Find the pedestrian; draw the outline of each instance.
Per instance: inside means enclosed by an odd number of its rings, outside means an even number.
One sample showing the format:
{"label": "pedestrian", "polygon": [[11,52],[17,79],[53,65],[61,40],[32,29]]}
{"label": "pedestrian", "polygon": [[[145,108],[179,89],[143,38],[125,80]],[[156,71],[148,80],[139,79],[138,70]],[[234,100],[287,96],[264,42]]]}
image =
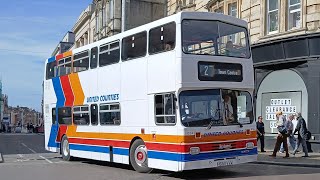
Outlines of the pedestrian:
{"label": "pedestrian", "polygon": [[260,141],[261,147],[261,152],[267,152],[264,149],[264,137],[265,133],[264,124],[262,121],[263,120],[262,116],[259,116],[258,118],[258,122],[256,123],[257,133],[257,141],[261,140]]}
{"label": "pedestrian", "polygon": [[288,158],[289,156],[287,140],[287,131],[284,125],[285,119],[283,116],[281,111],[277,111],[279,112],[276,112],[277,126],[278,131],[279,131],[275,145],[273,153],[270,155],[268,156],[275,157],[280,148],[281,143],[283,143],[286,154],[284,158]]}
{"label": "pedestrian", "polygon": [[27,133],[31,132],[30,131],[30,126],[28,122],[27,124]]}
{"label": "pedestrian", "polygon": [[301,115],[301,113],[296,113],[297,121],[298,119],[297,125],[295,129],[293,134],[296,134],[294,133],[298,132],[298,137],[297,139],[295,148],[293,152],[293,155],[295,155],[300,145],[301,144],[302,144],[303,150],[305,154],[305,155],[301,157],[308,157],[308,151],[306,143],[307,137],[307,133],[308,131],[306,127],[306,123],[304,119]]}
{"label": "pedestrian", "polygon": [[[291,113],[288,117],[288,121],[287,119],[284,124],[286,128],[287,132],[287,139],[288,145],[290,145],[293,151],[295,148],[295,144],[296,144],[294,135],[293,134],[293,125],[294,127],[292,120],[294,119],[294,115],[292,114]],[[283,153],[284,152],[284,148],[283,143],[281,144],[280,153]]]}

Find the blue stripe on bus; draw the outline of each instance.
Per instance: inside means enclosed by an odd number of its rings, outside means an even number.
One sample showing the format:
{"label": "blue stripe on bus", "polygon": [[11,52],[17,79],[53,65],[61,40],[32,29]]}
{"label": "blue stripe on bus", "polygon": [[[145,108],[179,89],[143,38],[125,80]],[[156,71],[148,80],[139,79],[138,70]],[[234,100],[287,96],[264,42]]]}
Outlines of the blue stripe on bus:
{"label": "blue stripe on bus", "polygon": [[257,154],[257,148],[255,148],[251,150],[247,150],[249,151],[245,153],[242,153],[242,151],[247,151],[245,150],[236,150],[225,152],[218,152],[206,153],[202,153],[198,155],[196,155],[186,154],[182,156],[183,158],[182,160],[183,162],[194,161],[200,160],[215,159],[225,158],[239,156],[253,155]]}
{"label": "blue stripe on bus", "polygon": [[52,57],[48,59],[48,63],[52,62],[56,60],[55,56],[53,57]]}
{"label": "blue stripe on bus", "polygon": [[69,144],[69,148],[72,150],[88,151],[93,152],[107,153],[111,152],[110,151],[109,147],[93,146],[82,145],[76,144]]}
{"label": "blue stripe on bus", "polygon": [[174,153],[166,152],[152,151],[148,151],[148,158],[158,159],[165,160],[177,161],[181,161],[181,159],[183,155],[184,154]]}
{"label": "blue stripe on bus", "polygon": [[52,79],[53,84],[55,93],[56,95],[57,101],[56,106],[57,108],[62,107],[63,107],[65,103],[65,99],[63,91],[61,84],[60,79],[59,77],[56,77]]}
{"label": "blue stripe on bus", "polygon": [[163,160],[180,161],[184,162],[193,161],[203,160],[212,159],[216,159],[232,157],[239,156],[253,155],[257,154],[257,148],[255,148],[251,150],[247,150],[247,152],[246,153],[242,153],[242,151],[246,151],[246,150],[236,150],[225,152],[215,152],[205,153],[201,153],[197,155],[185,154],[181,154],[165,152],[152,151],[148,151],[148,158],[159,159]]}
{"label": "blue stripe on bus", "polygon": [[48,147],[52,147],[56,148],[58,147],[58,143],[56,143],[57,131],[57,126],[59,125],[53,124],[51,127],[51,129],[48,143]]}
{"label": "blue stripe on bus", "polygon": [[113,148],[113,153],[119,155],[124,155],[129,156],[129,149],[115,148]]}
{"label": "blue stripe on bus", "polygon": [[[78,144],[70,144],[69,147],[72,151],[73,150],[88,151],[93,152],[110,153],[110,149],[109,147],[95,146],[86,145]],[[113,148],[113,154],[122,155],[129,155],[129,149],[117,148]]]}

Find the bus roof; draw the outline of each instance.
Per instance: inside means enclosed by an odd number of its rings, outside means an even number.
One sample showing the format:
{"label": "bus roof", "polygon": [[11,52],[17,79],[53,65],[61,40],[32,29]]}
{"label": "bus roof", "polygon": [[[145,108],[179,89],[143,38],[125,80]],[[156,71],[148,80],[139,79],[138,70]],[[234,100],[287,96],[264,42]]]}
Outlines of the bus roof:
{"label": "bus roof", "polygon": [[[180,22],[184,19],[205,20],[215,20],[233,24],[247,28],[247,22],[245,21],[231,16],[218,13],[208,12],[179,12],[179,13],[171,15],[155,21],[142,25],[137,27],[115,35],[100,40],[72,50],[73,54],[86,50],[90,49],[92,47],[98,46],[103,44],[106,42],[112,42],[120,39],[124,37],[144,31],[147,29],[152,29],[150,28],[158,27],[159,25],[168,23],[173,21],[176,22]],[[46,62],[50,59],[57,57],[55,55],[54,57],[48,58]]]}

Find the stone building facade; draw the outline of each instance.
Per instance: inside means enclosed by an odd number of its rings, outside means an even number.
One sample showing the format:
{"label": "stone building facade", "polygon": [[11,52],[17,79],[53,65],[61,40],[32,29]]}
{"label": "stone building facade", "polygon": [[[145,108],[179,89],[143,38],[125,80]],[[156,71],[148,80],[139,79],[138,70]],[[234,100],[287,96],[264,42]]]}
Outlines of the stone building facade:
{"label": "stone building facade", "polygon": [[168,15],[173,14],[182,10],[185,11],[200,11],[221,13],[233,16],[247,21],[251,38],[251,43],[253,44],[270,40],[281,38],[309,33],[320,32],[320,0],[168,0]]}
{"label": "stone building facade", "polygon": [[[93,0],[91,4],[83,11],[81,13],[77,21],[73,27],[71,31],[75,34],[75,42],[71,50],[102,39],[113,35],[119,33],[123,30],[127,30],[141,25],[161,18],[166,15],[166,6],[165,1],[161,0],[125,0],[125,4],[124,9],[122,6],[122,0]],[[122,17],[122,10],[125,9],[125,13]],[[122,19],[124,19],[124,23],[122,23]]]}

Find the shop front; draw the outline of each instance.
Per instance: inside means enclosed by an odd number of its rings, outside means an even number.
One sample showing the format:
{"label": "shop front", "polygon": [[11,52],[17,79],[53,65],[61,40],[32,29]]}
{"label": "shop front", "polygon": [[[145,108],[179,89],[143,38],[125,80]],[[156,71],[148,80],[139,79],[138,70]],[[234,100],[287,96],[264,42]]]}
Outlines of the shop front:
{"label": "shop front", "polygon": [[261,115],[264,120],[266,132],[268,136],[276,136],[277,132],[275,123],[276,121],[275,112],[282,111],[285,116],[299,112],[301,112],[306,121],[308,129],[312,134],[312,141],[316,142],[320,142],[320,33],[316,34],[311,34],[270,41],[253,45],[252,50],[255,72],[255,109],[256,117]]}

